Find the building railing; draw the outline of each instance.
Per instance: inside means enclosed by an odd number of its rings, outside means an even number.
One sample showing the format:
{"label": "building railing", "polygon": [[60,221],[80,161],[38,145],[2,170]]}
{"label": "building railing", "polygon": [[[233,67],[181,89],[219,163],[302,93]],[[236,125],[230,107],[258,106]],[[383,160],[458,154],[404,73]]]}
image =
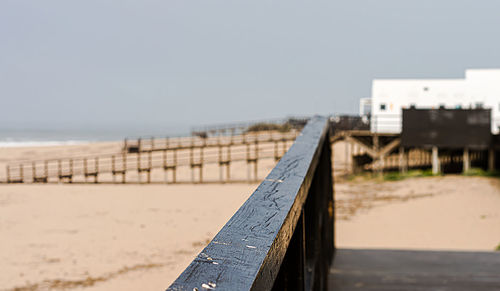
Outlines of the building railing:
{"label": "building railing", "polygon": [[326,290],[329,268],[334,252],[334,206],[331,152],[329,140],[329,123],[326,117],[314,117],[309,122],[290,149],[252,195],[235,214],[209,244],[192,262],[167,290],[281,290]]}
{"label": "building railing", "polygon": [[400,133],[402,130],[402,114],[380,114],[378,115],[371,116],[370,121],[370,129],[372,132],[387,133]]}

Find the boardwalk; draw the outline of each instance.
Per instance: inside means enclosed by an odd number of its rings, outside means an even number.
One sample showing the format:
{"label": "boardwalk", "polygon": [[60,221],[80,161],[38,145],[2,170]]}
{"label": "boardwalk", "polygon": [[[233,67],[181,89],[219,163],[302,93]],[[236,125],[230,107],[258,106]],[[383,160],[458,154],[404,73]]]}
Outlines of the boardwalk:
{"label": "boardwalk", "polygon": [[[295,139],[298,133],[293,131],[287,133],[269,132],[254,134],[247,134],[239,136],[202,138],[196,137],[161,139],[140,139],[133,141],[127,140],[124,144],[123,151],[118,153],[76,157],[29,161],[7,164],[4,181],[8,183],[139,183],[173,183],[186,182],[193,183],[255,181],[259,179],[259,165],[264,161],[270,161],[272,165],[277,162]],[[243,167],[247,168],[246,177],[234,172],[234,167]]]}
{"label": "boardwalk", "polygon": [[380,250],[346,249],[337,249],[329,277],[329,290],[340,291],[364,290],[371,291],[399,290],[406,291],[434,290],[451,291],[463,291],[500,290],[500,252],[471,252],[429,251]]}

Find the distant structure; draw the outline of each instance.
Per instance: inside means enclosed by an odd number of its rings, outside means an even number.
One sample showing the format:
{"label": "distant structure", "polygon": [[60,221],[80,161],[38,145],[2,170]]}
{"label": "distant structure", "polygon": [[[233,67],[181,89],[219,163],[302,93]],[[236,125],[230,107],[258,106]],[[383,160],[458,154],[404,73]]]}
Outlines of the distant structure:
{"label": "distant structure", "polygon": [[402,129],[402,110],[410,108],[423,109],[491,109],[491,131],[494,135],[500,132],[500,69],[470,69],[465,72],[465,79],[377,79],[372,82],[372,98],[361,98],[360,103],[360,115],[371,115],[371,131],[378,133],[400,133]]}

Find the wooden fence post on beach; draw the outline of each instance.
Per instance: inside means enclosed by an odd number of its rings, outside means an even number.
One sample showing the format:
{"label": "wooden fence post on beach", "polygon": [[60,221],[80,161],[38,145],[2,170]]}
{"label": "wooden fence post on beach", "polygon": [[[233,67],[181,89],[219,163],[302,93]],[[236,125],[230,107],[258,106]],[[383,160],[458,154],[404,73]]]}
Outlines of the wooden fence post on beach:
{"label": "wooden fence post on beach", "polygon": [[250,156],[250,144],[245,142],[243,143],[246,143],[246,151],[247,169],[247,182],[251,183],[251,173]]}
{"label": "wooden fence post on beach", "polygon": [[206,146],[206,139],[203,139],[203,143],[201,147],[200,148],[200,152],[199,169],[199,182],[202,183],[203,183],[203,172],[204,154],[204,149]]}
{"label": "wooden fence post on beach", "polygon": [[176,183],[176,178],[177,162],[177,149],[174,148],[173,153],[174,157],[173,170],[173,183]]}
{"label": "wooden fence post on beach", "polygon": [[44,163],[44,182],[47,183],[48,183],[49,175],[48,162],[47,159]]}
{"label": "wooden fence post on beach", "polygon": [[193,143],[193,139],[191,139],[190,154],[190,158],[191,174],[191,182],[194,183],[194,168],[193,153],[194,155],[193,150],[194,150],[193,147],[194,146]]}
{"label": "wooden fence post on beach", "polygon": [[127,163],[127,157],[126,153],[123,153],[122,156],[122,171],[123,169],[122,176],[122,184],[125,184],[126,182]]}
{"label": "wooden fence post on beach", "polygon": [[285,154],[287,150],[287,142],[286,138],[283,137],[282,140],[282,150],[283,148],[281,156],[285,155]]}
{"label": "wooden fence post on beach", "polygon": [[99,159],[97,156],[95,159],[95,173],[93,173],[94,175],[94,183],[97,184],[98,182],[99,165]]}
{"label": "wooden fence post on beach", "polygon": [[20,166],[20,183],[23,183],[24,181],[24,166],[22,163]]}
{"label": "wooden fence post on beach", "polygon": [[58,165],[58,175],[59,183],[61,182],[62,170],[62,161],[60,159],[57,161]]}
{"label": "wooden fence post on beach", "polygon": [[37,180],[36,175],[36,165],[34,161],[32,163],[32,181],[34,184]]}
{"label": "wooden fence post on beach", "polygon": [[217,139],[218,150],[218,154],[219,172],[219,180],[222,184],[223,180],[224,182],[223,177],[223,171],[222,154],[222,148],[220,142],[220,134]]}
{"label": "wooden fence post on beach", "polygon": [[[222,183],[229,182],[230,178],[230,147],[231,146],[227,145],[227,152],[226,159],[224,159],[223,152],[224,147],[223,145],[219,143],[218,151],[219,175],[220,179],[218,180]],[[226,168],[226,177],[224,180],[224,165]]]}
{"label": "wooden fence post on beach", "polygon": [[231,156],[231,146],[228,146],[227,149],[227,155],[226,172],[227,172],[226,175],[227,182],[230,182],[230,172]]}
{"label": "wooden fence post on beach", "polygon": [[141,153],[139,150],[137,153],[137,166],[138,180],[139,185],[141,182]]}
{"label": "wooden fence post on beach", "polygon": [[73,167],[73,159],[70,159],[69,162],[69,172],[70,170],[69,177],[69,183],[72,183],[73,181],[74,168]]}
{"label": "wooden fence post on beach", "polygon": [[147,183],[151,183],[151,177],[152,161],[152,151],[149,152],[148,160],[147,177]]}
{"label": "wooden fence post on beach", "polygon": [[254,181],[258,181],[258,167],[259,149],[259,145],[257,137],[255,140],[255,149],[254,166]]}
{"label": "wooden fence post on beach", "polygon": [[116,170],[115,165],[116,167],[115,162],[115,155],[112,155],[111,159],[112,173],[112,177],[113,183],[116,183]]}
{"label": "wooden fence post on beach", "polygon": [[84,179],[85,183],[87,183],[88,171],[87,162],[87,158],[83,158],[83,165]]}
{"label": "wooden fence post on beach", "polygon": [[165,148],[162,152],[163,169],[164,171],[164,182],[167,183],[168,183],[168,175],[167,158],[167,149]]}
{"label": "wooden fence post on beach", "polygon": [[274,158],[275,162],[279,161],[280,157],[279,158],[278,148],[279,144],[278,146],[278,142],[276,139],[274,142]]}

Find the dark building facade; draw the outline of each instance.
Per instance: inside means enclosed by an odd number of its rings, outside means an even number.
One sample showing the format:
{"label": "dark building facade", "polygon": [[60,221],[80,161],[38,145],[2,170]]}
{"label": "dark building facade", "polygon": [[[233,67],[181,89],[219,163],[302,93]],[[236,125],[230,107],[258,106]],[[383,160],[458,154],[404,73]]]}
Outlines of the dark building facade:
{"label": "dark building facade", "polygon": [[412,109],[403,109],[403,121],[402,128],[401,145],[405,147],[431,147],[435,146],[440,148],[455,149],[461,149],[466,148],[479,150],[488,149],[492,145],[491,122],[491,109]]}

